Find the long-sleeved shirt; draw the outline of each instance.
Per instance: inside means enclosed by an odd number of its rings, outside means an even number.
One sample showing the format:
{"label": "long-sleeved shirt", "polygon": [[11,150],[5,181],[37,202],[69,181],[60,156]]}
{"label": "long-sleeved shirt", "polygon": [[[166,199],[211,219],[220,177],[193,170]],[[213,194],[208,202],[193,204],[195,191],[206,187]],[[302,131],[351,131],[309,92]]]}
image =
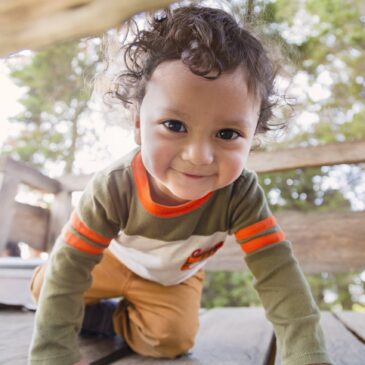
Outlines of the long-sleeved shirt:
{"label": "long-sleeved shirt", "polygon": [[257,280],[255,285],[266,311],[267,316],[272,323],[277,337],[283,365],[302,365],[316,363],[329,363],[319,322],[319,314],[307,283],[293,255],[290,242],[286,240],[284,234],[270,210],[256,176],[252,171],[244,170],[234,183],[198,199],[176,206],[165,206],[152,201],[147,174],[138,149],[96,174],[86,188],[78,205],[57,241],[51,256],[36,315],[35,330],[31,347],[30,364],[71,365],[80,359],[77,342],[77,338],[83,315],[83,294],[91,284],[91,270],[101,259],[103,251],[106,247],[126,266],[141,277],[166,285],[172,285],[182,282],[196,273],[224,245],[228,235],[234,235],[248,266]]}

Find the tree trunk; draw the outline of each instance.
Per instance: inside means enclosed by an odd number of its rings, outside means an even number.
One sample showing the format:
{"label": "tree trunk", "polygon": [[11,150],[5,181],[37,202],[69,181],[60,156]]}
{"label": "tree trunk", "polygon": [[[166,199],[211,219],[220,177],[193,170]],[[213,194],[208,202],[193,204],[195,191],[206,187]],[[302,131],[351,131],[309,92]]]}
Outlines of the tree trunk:
{"label": "tree trunk", "polygon": [[73,171],[75,159],[78,137],[78,121],[79,117],[85,109],[88,103],[84,103],[76,109],[74,117],[72,121],[71,142],[71,143],[66,159],[66,163],[64,171],[64,174],[71,174]]}
{"label": "tree trunk", "polygon": [[251,23],[253,21],[254,15],[254,0],[247,0],[247,5],[245,17],[245,23]]}

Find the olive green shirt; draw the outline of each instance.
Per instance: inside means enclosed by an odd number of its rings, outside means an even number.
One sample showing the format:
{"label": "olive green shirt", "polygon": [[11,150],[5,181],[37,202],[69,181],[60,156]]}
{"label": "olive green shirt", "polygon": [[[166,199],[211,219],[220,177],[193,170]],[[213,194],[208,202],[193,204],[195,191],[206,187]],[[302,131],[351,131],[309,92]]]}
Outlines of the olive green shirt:
{"label": "olive green shirt", "polygon": [[284,234],[270,211],[263,192],[254,173],[246,170],[230,185],[208,194],[200,199],[177,206],[166,206],[155,203],[151,198],[146,171],[141,160],[139,149],[135,151],[95,175],[86,188],[78,205],[57,241],[51,256],[40,298],[36,315],[35,330],[31,347],[30,364],[71,365],[81,359],[77,339],[83,316],[83,293],[91,286],[91,270],[101,259],[103,251],[106,247],[124,264],[141,277],[166,285],[173,285],[181,282],[193,275],[224,245],[228,235],[234,235],[237,243],[242,249],[242,255],[256,280],[255,284],[268,318],[274,326],[283,365],[302,365],[318,363],[329,363],[319,322],[319,312],[311,294],[309,287],[292,253],[291,244],[285,238]]}

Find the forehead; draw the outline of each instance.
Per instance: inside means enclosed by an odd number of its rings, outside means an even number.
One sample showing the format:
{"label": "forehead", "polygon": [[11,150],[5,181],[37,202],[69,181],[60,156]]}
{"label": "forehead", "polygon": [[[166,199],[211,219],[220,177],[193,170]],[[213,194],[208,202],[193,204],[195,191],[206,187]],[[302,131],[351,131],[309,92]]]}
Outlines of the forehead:
{"label": "forehead", "polygon": [[[147,85],[152,84],[159,84],[159,85],[170,89],[175,88],[185,88],[205,90],[209,91],[209,89],[219,90],[223,88],[228,90],[227,87],[229,83],[231,91],[239,91],[244,94],[248,94],[246,71],[243,66],[229,72],[222,73],[217,79],[210,79],[197,75],[190,71],[188,67],[184,65],[182,61],[178,60],[173,61],[167,61],[159,64],[152,74],[151,78]],[[217,72],[212,72],[213,73],[206,76],[215,76]]]}
{"label": "forehead", "polygon": [[256,98],[248,89],[245,70],[242,66],[230,72],[222,73],[219,78],[213,80],[204,78],[193,73],[180,61],[169,61],[160,64],[155,70],[147,83],[145,97],[142,103],[147,107],[152,108],[158,112],[162,110],[177,110],[189,116],[189,114],[201,117],[210,117],[216,119],[231,119],[237,120],[241,118],[246,119],[248,115],[253,119],[258,115],[259,103]]}

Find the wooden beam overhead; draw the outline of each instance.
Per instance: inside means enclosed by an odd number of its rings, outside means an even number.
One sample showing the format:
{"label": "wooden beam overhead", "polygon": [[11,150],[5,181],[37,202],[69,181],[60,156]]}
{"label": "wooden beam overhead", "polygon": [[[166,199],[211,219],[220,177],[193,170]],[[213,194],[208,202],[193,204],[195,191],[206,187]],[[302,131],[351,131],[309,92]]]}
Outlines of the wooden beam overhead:
{"label": "wooden beam overhead", "polygon": [[343,164],[365,163],[365,140],[359,140],[353,141],[330,144],[319,146],[295,148],[266,152],[252,152],[248,161],[248,167],[254,170],[258,173],[263,173],[283,171],[287,170],[305,168]]}
{"label": "wooden beam overhead", "polygon": [[164,7],[171,3],[171,0],[135,0],[131,1],[121,0],[64,0],[60,1],[38,0],[1,0],[0,5],[0,56],[4,57],[15,52],[26,49],[38,49],[59,42],[89,36],[96,36],[114,27],[118,26],[126,19],[139,12]]}

